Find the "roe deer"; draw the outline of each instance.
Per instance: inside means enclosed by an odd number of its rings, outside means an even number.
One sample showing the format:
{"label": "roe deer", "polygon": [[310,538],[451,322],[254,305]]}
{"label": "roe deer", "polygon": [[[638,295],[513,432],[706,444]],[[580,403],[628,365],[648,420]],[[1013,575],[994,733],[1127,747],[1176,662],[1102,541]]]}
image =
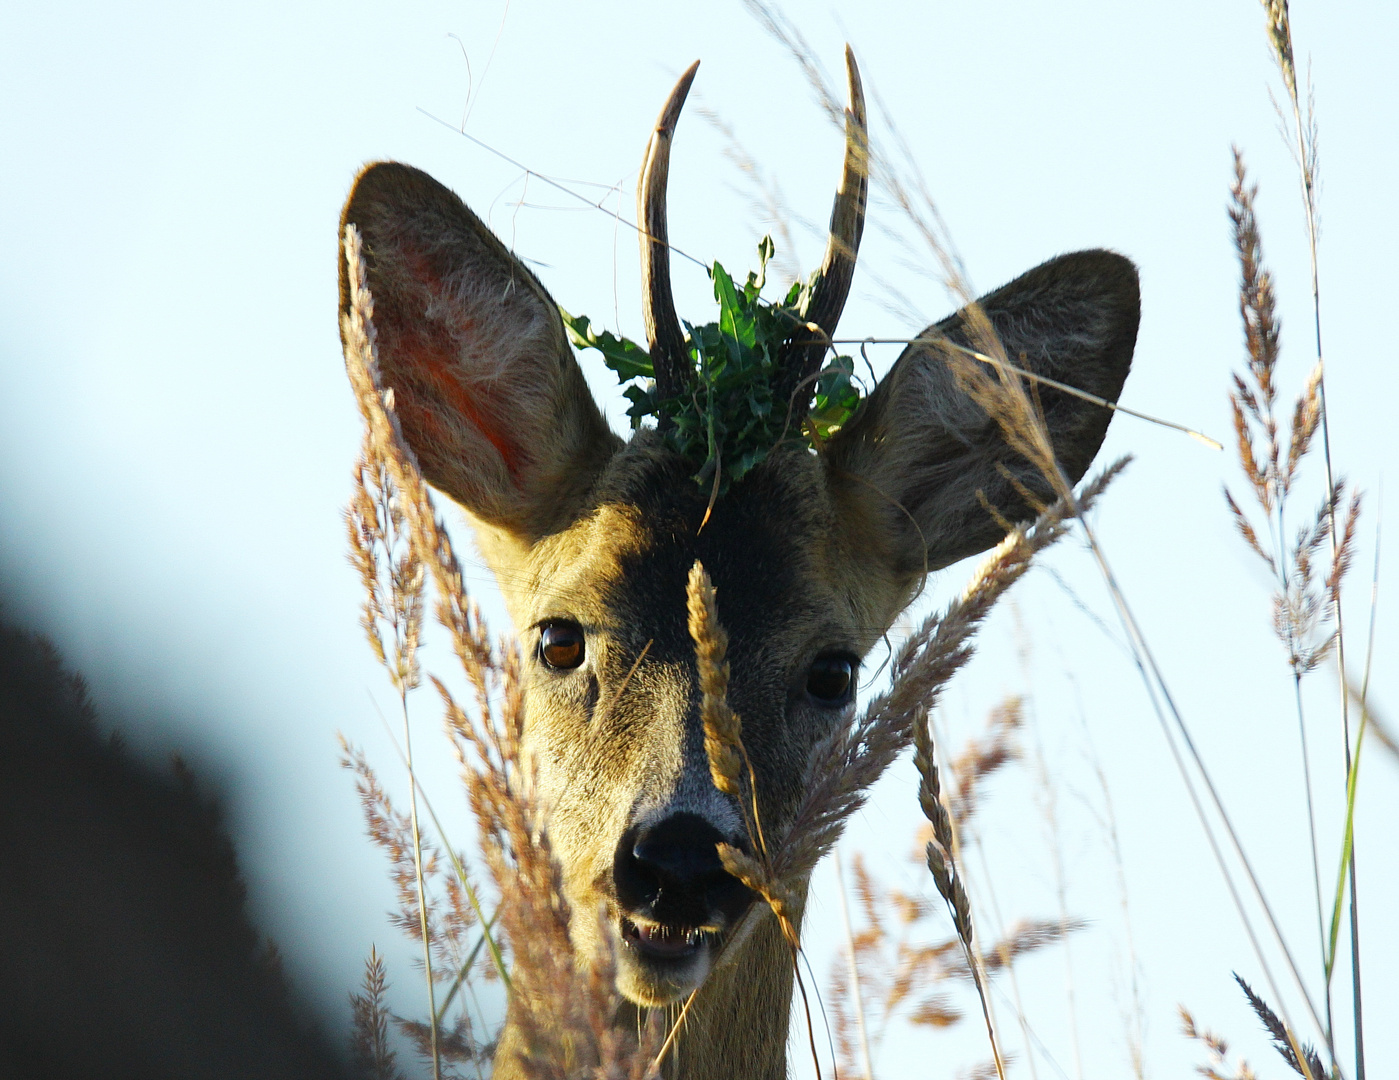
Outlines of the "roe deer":
{"label": "roe deer", "polygon": [[[716,501],[693,478],[695,464],[668,446],[664,426],[640,428],[627,443],[608,429],[571,351],[559,310],[540,282],[454,193],[418,169],[387,161],[367,166],[356,179],[340,222],[362,236],[378,342],[379,376],[426,479],[465,509],[523,643],[526,734],[580,954],[599,946],[601,906],[617,931],[617,986],[629,1003],[615,1024],[635,1028],[638,1010],[678,1002],[704,982],[667,1069],[684,1077],[783,1077],[793,975],[790,953],[773,918],[765,919],[716,967],[713,960],[753,896],[723,869],[715,844],[748,845],[738,807],[714,787],[704,746],[693,643],[687,630],[686,581],[696,559],[709,570],[730,642],[730,702],[742,718],[764,828],[775,836],[794,812],[812,745],[851,716],[860,661],[914,595],[926,574],[993,545],[1050,487],[958,383],[937,341],[971,344],[965,309],[926,329],[842,428],[816,449],[787,439]],[[1033,371],[1115,402],[1129,369],[1139,321],[1139,281],[1129,259],[1093,249],[1054,258],[979,300],[1008,354]],[[864,108],[857,71],[847,53],[851,94],[844,169],[823,270],[774,380],[777,408],[789,403],[795,432],[809,411],[813,382],[849,291],[864,220],[867,180]],[[649,143],[638,188],[644,314],[658,397],[675,396],[690,385],[686,347],[670,293],[665,194],[671,137],[694,71],[676,85]],[[1058,462],[1072,482],[1082,476],[1106,433],[1109,411],[1048,388],[1039,397]],[[508,1019],[497,1058],[497,1076],[521,1076],[530,1047]],[[351,307],[344,249],[340,263],[342,329]]]}

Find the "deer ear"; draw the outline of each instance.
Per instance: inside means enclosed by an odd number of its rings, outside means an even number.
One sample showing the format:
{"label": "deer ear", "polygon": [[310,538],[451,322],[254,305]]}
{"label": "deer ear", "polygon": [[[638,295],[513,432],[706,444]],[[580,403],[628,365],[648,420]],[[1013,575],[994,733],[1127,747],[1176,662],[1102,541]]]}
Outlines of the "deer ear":
{"label": "deer ear", "polygon": [[[581,509],[589,487],[621,442],[607,428],[567,342],[558,309],[542,285],[454,193],[421,171],[395,162],[368,165],[357,178],[342,214],[341,230],[353,223],[362,235],[372,297],[382,380],[392,391],[403,433],[416,454],[426,479],[483,521],[528,544],[566,525]],[[340,260],[340,303],[342,316],[350,304],[344,250]]]}
{"label": "deer ear", "polygon": [[[947,362],[948,350],[922,343],[910,345],[846,426],[829,442],[826,456],[834,484],[875,491],[896,572],[901,575],[939,568],[994,545],[1005,534],[988,505],[1004,520],[1019,521],[1033,515],[1023,493],[1048,502],[1052,490],[1037,469],[1005,443],[999,426],[959,386]],[[1138,278],[1132,261],[1109,251],[1093,250],[1056,257],[979,300],[1013,364],[1115,402],[1129,370],[1139,322],[1140,306]],[[1082,477],[1103,440],[1112,412],[1038,383],[1029,388],[1040,401],[1058,462],[1072,482]],[[971,346],[962,311],[927,329],[923,335]]]}

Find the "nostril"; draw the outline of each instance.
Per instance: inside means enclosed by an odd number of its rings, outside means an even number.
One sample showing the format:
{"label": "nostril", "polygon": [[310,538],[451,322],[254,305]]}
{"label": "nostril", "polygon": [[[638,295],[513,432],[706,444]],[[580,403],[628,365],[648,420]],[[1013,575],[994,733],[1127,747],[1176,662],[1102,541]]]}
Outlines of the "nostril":
{"label": "nostril", "polygon": [[741,905],[748,891],[725,871],[716,848],[725,838],[719,830],[696,813],[675,813],[652,825],[628,830],[619,844],[614,863],[614,880],[618,900],[624,908],[635,912],[648,907],[654,917],[666,920],[673,918],[695,925],[708,921],[713,913]]}
{"label": "nostril", "polygon": [[654,878],[661,887],[686,889],[704,885],[709,879],[725,873],[717,851],[717,845],[724,840],[718,830],[698,815],[682,813],[668,817],[656,825],[640,832],[633,842],[632,857],[643,872]]}

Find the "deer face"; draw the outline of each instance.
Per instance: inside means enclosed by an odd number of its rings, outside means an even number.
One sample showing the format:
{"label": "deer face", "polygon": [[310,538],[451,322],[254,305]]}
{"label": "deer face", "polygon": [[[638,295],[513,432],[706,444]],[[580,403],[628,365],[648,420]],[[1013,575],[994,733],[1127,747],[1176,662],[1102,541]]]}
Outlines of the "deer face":
{"label": "deer face", "polygon": [[691,478],[694,467],[645,435],[617,453],[602,473],[588,510],[574,524],[521,552],[501,576],[529,658],[527,733],[575,918],[575,937],[594,936],[599,903],[620,931],[622,990],[639,1003],[660,1004],[681,996],[702,981],[718,944],[751,900],[746,889],[723,871],[715,849],[719,840],[750,849],[738,808],[713,787],[705,753],[692,641],[687,628],[685,581],[697,558],[712,574],[730,641],[730,703],[742,717],[765,832],[778,837],[801,795],[804,764],[812,744],[850,714],[859,663],[898,603],[890,596],[874,597],[868,577],[854,571],[857,557],[816,457],[800,451],[767,461],[727,493],[701,531],[707,499]]}
{"label": "deer face", "polygon": [[[961,312],[927,330],[819,454],[791,444],[779,447],[713,505],[692,478],[695,468],[646,428],[625,445],[605,425],[565,339],[557,308],[540,283],[451,191],[412,167],[380,162],[360,173],[341,219],[364,236],[383,379],[426,478],[465,508],[506,599],[526,654],[526,738],[573,913],[573,937],[581,952],[597,944],[600,910],[620,939],[619,989],[639,1005],[671,1003],[697,987],[752,897],[719,863],[717,842],[751,848],[738,807],[713,787],[704,750],[693,644],[687,630],[685,585],[692,563],[702,560],[716,585],[719,616],[729,635],[730,705],[741,715],[764,835],[779,839],[802,794],[809,750],[851,713],[860,661],[914,592],[925,573],[996,543],[1001,521],[1026,517],[1026,500],[1048,495],[1045,480],[1005,445],[997,426],[958,386],[939,341],[969,343]],[[1122,256],[1092,250],[1052,260],[979,301],[1009,354],[1034,371],[1115,401],[1130,365],[1139,311],[1135,269]],[[664,176],[669,139],[692,69],[661,116],[641,186],[646,319],[658,385],[684,386],[665,262]],[[827,261],[807,318],[829,337],[850,282],[863,214],[862,109],[852,63],[852,131]],[[1056,456],[1070,479],[1081,477],[1103,438],[1109,412],[1048,390],[1040,398]],[[800,420],[823,349],[793,339],[785,380]],[[342,311],[349,300],[342,256]]]}

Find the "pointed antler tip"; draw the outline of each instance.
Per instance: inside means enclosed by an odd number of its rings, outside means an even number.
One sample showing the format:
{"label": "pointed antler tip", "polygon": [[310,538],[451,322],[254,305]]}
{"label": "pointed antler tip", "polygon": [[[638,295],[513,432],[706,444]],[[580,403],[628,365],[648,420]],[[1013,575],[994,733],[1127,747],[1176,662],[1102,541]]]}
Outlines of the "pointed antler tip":
{"label": "pointed antler tip", "polygon": [[673,132],[700,64],[700,60],[696,60],[685,71],[677,81],[667,100],[656,125],[657,132],[668,134]]}
{"label": "pointed antler tip", "polygon": [[684,386],[684,338],[671,294],[669,272],[669,251],[666,217],[666,192],[671,144],[679,117],[699,65],[697,59],[681,76],[669,94],[647,146],[637,191],[638,223],[640,227],[643,315],[647,329],[648,347],[654,366],[657,390],[662,397],[674,396]]}
{"label": "pointed antler tip", "polygon": [[842,175],[831,214],[828,244],[823,264],[804,311],[805,326],[794,329],[783,350],[782,362],[792,394],[803,393],[799,410],[804,416],[810,397],[810,388],[834,333],[850,289],[865,218],[869,173],[869,152],[865,98],[853,50],[847,42],[846,55],[850,102],[845,114],[846,146]]}
{"label": "pointed antler tip", "polygon": [[847,44],[846,51],[846,59],[850,98],[850,111],[862,127],[865,123],[865,104],[862,81],[852,48]]}

